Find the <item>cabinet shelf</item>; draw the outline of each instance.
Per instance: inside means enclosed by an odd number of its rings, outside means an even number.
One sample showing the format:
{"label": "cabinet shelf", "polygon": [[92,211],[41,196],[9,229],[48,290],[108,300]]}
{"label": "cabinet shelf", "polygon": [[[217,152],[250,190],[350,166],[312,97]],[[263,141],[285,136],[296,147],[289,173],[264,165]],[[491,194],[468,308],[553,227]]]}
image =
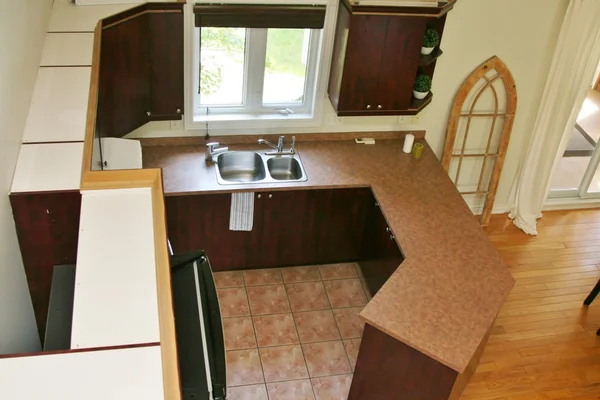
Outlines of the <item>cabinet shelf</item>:
{"label": "cabinet shelf", "polygon": [[411,114],[416,114],[419,112],[432,101],[433,93],[431,92],[423,99],[417,99],[413,97],[411,101],[410,107],[408,111],[411,111]]}
{"label": "cabinet shelf", "polygon": [[419,64],[420,67],[424,67],[429,65],[437,60],[443,53],[443,51],[439,48],[435,48],[432,53],[428,55],[421,55],[420,61]]}

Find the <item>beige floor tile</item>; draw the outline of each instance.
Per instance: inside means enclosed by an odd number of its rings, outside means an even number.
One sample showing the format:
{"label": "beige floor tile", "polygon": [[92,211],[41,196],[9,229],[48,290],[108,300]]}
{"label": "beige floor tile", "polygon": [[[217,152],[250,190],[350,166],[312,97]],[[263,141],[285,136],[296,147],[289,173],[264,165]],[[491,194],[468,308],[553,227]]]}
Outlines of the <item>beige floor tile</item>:
{"label": "beige floor tile", "polygon": [[271,383],[267,384],[269,400],[314,400],[315,398],[310,380],[305,379],[303,380],[296,380],[283,382]]}
{"label": "beige floor tile", "polygon": [[227,351],[226,354],[227,376],[227,382],[229,386],[239,386],[259,383],[263,383],[264,381],[258,350],[256,348],[251,350],[245,350]]}
{"label": "beige floor tile", "polygon": [[225,271],[223,272],[214,272],[213,274],[215,282],[216,288],[240,287],[244,287],[244,283],[243,276],[241,271]]}
{"label": "beige floor tile", "polygon": [[248,296],[250,304],[250,308],[253,315],[284,313],[290,312],[290,307],[284,286],[282,285],[270,285],[266,286],[256,286],[247,288]]}
{"label": "beige floor tile", "polygon": [[319,311],[312,311],[297,313],[294,314],[294,318],[300,339],[302,343],[306,343],[340,339],[339,332],[331,310],[321,310]]}
{"label": "beige floor tile", "polygon": [[280,314],[257,316],[253,318],[259,347],[278,346],[294,344],[298,344],[299,340],[293,318],[291,313]]}
{"label": "beige floor tile", "polygon": [[286,284],[287,292],[291,306],[293,312],[308,311],[330,309],[331,307],[327,299],[327,296],[322,282],[307,282],[303,283],[298,283]]}
{"label": "beige floor tile", "polygon": [[360,338],[362,335],[364,328],[364,322],[360,319],[359,314],[363,307],[356,307],[354,308],[334,309],[333,312],[338,328],[343,339]]}
{"label": "beige floor tile", "polygon": [[310,376],[317,377],[350,373],[351,369],[345,349],[341,339],[340,341],[324,342],[305,344],[301,345],[304,353]]}
{"label": "beige floor tile", "polygon": [[283,268],[282,271],[283,279],[285,283],[305,282],[314,281],[320,281],[321,277],[319,273],[318,267],[314,266],[307,266],[305,267],[295,267]]}
{"label": "beige floor tile", "polygon": [[335,264],[319,266],[319,271],[321,276],[323,280],[341,279],[350,278],[354,278],[358,276],[355,267],[355,263],[342,263],[338,264]]}
{"label": "beige floor tile", "polygon": [[244,280],[246,286],[268,285],[273,284],[277,284],[282,283],[282,279],[281,270],[277,268],[271,269],[264,269],[248,270],[243,272]]}
{"label": "beige floor tile", "polygon": [[223,325],[226,350],[235,350],[253,348],[257,347],[257,343],[255,337],[254,330],[251,317],[238,317],[234,318],[227,318],[223,319]]}
{"label": "beige floor tile", "polygon": [[335,376],[316,378],[311,379],[316,396],[316,400],[347,400],[352,380],[352,375],[342,375],[340,376]]}
{"label": "beige floor tile", "polygon": [[366,296],[359,279],[346,279],[329,281],[325,281],[324,284],[332,308],[354,307],[363,306],[366,304]]}
{"label": "beige floor tile", "polygon": [[271,347],[259,349],[265,378],[267,382],[273,382],[300,379],[308,378],[308,373],[304,359],[301,346],[299,345],[292,345],[290,346]]}
{"label": "beige floor tile", "polygon": [[246,386],[232,387],[228,388],[227,400],[269,400],[268,397],[266,388],[264,384],[257,385],[252,385]]}
{"label": "beige floor tile", "polygon": [[361,339],[352,339],[348,340],[343,340],[344,346],[353,372],[354,371],[360,347]]}
{"label": "beige floor tile", "polygon": [[229,288],[217,289],[222,318],[251,315],[248,303],[248,300],[245,288],[241,287],[242,288]]}

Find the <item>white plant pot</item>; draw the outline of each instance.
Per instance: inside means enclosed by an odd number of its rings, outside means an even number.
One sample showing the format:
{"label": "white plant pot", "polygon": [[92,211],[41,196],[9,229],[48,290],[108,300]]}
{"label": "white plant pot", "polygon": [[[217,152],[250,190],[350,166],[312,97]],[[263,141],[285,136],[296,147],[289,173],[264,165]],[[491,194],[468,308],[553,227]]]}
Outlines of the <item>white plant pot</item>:
{"label": "white plant pot", "polygon": [[428,55],[432,53],[435,47],[427,48],[429,47],[422,47],[421,50],[421,54],[424,55]]}
{"label": "white plant pot", "polygon": [[428,92],[420,92],[413,90],[413,96],[417,99],[423,99],[430,93]]}

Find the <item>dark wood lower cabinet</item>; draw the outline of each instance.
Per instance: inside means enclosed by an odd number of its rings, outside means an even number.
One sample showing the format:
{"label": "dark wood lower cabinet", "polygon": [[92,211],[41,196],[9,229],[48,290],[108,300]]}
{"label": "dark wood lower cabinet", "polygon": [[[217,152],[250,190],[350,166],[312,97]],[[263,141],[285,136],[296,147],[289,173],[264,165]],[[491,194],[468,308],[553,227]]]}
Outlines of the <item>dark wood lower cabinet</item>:
{"label": "dark wood lower cabinet", "polygon": [[447,400],[457,378],[457,372],[371,326],[366,323],[348,399],[349,400]]}
{"label": "dark wood lower cabinet", "polygon": [[362,243],[359,264],[367,286],[373,297],[377,292],[396,270],[404,258],[400,249],[388,226],[387,222],[375,201],[372,201],[370,207],[367,221],[365,229],[364,239]]}
{"label": "dark wood lower cabinet", "polygon": [[79,191],[64,191],[66,192],[10,194],[10,199],[20,248],[35,315],[39,334],[42,341],[44,337],[54,265],[76,264],[81,202],[81,195]]}
{"label": "dark wood lower cabinet", "polygon": [[175,253],[199,250],[204,250],[209,258],[214,271],[219,271],[258,267],[261,248],[261,233],[257,226],[256,221],[262,218],[262,208],[255,209],[254,218],[255,222],[253,231],[247,232],[233,231],[229,230],[229,219],[231,203],[231,194],[209,194],[207,195],[169,196],[165,198],[168,237]]}
{"label": "dark wood lower cabinet", "polygon": [[255,193],[254,208],[254,226],[251,232],[229,231],[229,220],[232,194],[214,194],[166,197],[167,228],[170,241],[175,252],[205,250],[215,271],[317,264],[358,260],[371,193],[369,188],[306,190],[262,192]]}

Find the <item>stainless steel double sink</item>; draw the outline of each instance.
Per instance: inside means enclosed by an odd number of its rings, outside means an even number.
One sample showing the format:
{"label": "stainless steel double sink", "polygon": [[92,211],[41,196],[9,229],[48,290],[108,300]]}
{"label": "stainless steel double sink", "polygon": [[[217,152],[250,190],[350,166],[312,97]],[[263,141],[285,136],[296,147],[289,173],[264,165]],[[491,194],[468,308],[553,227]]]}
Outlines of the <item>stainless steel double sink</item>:
{"label": "stainless steel double sink", "polygon": [[301,161],[297,153],[293,155],[271,155],[267,153],[263,153],[251,151],[227,151],[218,155],[215,165],[218,183],[224,185],[230,184],[251,183],[298,182],[307,180],[307,176]]}

